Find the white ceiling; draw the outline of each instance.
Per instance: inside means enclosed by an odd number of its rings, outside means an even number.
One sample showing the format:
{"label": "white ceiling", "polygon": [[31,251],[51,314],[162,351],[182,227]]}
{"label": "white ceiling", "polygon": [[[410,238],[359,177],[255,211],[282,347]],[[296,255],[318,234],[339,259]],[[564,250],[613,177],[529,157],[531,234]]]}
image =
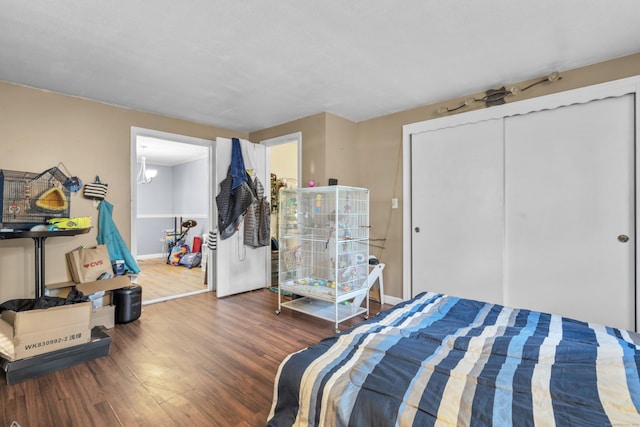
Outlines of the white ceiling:
{"label": "white ceiling", "polygon": [[203,146],[144,136],[138,136],[136,142],[136,148],[137,160],[140,161],[142,156],[146,156],[146,162],[156,165],[173,166],[181,164],[198,159],[207,158],[209,153],[207,147]]}
{"label": "white ceiling", "polygon": [[640,52],[640,0],[323,0],[252,0],[236,1],[214,0],[112,0],[0,0],[0,80],[51,90],[121,106],[245,132],[254,131],[324,111],[358,122],[363,120],[544,75],[634,53]]}

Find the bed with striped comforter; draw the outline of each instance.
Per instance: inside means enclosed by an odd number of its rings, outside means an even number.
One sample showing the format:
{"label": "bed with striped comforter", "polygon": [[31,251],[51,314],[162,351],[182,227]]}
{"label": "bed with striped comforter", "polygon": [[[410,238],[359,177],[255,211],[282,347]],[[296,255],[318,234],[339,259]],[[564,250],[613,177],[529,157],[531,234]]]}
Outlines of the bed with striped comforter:
{"label": "bed with striped comforter", "polygon": [[314,346],[288,356],[279,367],[276,377],[273,403],[268,421],[270,427],[295,426],[466,426],[477,425],[640,426],[640,349],[638,335],[632,332],[533,311],[508,307],[433,293],[424,293],[344,332],[323,340]]}

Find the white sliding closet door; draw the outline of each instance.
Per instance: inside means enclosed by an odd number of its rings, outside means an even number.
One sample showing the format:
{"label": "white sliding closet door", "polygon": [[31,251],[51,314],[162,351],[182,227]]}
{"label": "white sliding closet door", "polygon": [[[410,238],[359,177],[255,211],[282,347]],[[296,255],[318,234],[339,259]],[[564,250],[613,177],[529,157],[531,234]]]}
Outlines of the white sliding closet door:
{"label": "white sliding closet door", "polygon": [[634,157],[634,99],[631,94],[512,117],[505,118],[505,305],[529,308],[628,329],[635,330],[635,302]]}
{"label": "white sliding closet door", "polygon": [[503,153],[502,120],[491,120],[412,135],[411,143],[412,203],[412,295],[424,291],[431,291],[501,303],[502,295],[503,220]]}

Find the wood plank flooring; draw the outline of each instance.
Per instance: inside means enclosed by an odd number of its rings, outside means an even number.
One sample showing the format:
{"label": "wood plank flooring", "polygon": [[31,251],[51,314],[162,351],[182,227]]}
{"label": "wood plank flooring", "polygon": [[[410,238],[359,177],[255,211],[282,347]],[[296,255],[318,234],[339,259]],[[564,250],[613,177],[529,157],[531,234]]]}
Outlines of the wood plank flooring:
{"label": "wood plank flooring", "polygon": [[204,284],[205,274],[200,267],[190,268],[182,266],[174,266],[166,263],[166,259],[162,258],[153,258],[151,259],[138,260],[138,264],[141,270],[137,278],[137,284],[142,287],[142,296],[143,302],[151,301],[159,299],[201,290],[205,290],[208,287]]}
{"label": "wood plank flooring", "polygon": [[[279,365],[286,355],[313,344],[334,333],[334,323],[287,310],[276,316],[277,294],[264,289],[217,300],[215,293],[206,293],[144,306],[140,319],[127,324],[118,324],[108,332],[112,339],[110,355],[13,385],[7,385],[2,376],[0,384],[0,426],[8,426],[15,420],[23,427],[56,426],[264,426],[271,406],[274,378]],[[340,325],[342,329],[364,320],[359,316]],[[371,301],[371,316],[379,311],[379,304]]]}

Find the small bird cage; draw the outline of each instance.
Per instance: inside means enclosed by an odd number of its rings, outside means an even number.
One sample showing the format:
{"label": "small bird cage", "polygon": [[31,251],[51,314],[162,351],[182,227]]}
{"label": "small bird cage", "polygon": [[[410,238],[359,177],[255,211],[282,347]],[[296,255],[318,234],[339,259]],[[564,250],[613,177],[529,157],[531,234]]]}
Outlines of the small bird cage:
{"label": "small bird cage", "polygon": [[62,185],[68,177],[59,168],[53,167],[42,173],[36,173],[7,170],[0,170],[0,206],[1,214],[0,223],[2,227],[23,230],[27,230],[35,225],[47,223],[48,219],[69,217],[70,207],[70,191]]}

